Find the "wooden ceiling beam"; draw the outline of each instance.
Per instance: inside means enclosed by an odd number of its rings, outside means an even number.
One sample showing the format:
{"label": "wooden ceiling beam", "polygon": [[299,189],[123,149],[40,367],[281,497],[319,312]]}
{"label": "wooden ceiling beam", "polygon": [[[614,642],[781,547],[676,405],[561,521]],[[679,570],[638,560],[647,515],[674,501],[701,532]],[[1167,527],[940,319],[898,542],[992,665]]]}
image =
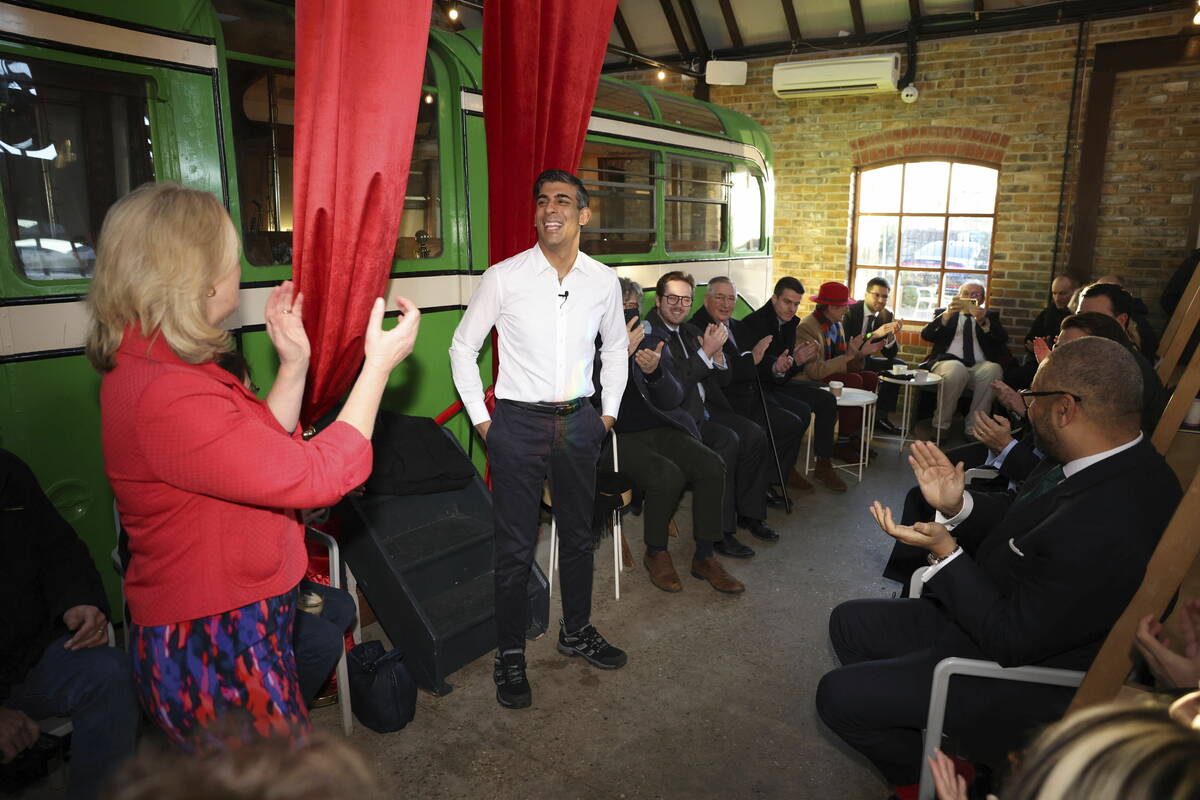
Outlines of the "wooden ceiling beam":
{"label": "wooden ceiling beam", "polygon": [[719,0],[719,4],[732,42],[735,48],[739,48],[743,47],[743,40],[731,4],[730,0]]}
{"label": "wooden ceiling beam", "polygon": [[638,50],[636,43],[626,22],[619,6],[618,6],[615,12],[614,23],[625,48],[636,53]]}
{"label": "wooden ceiling beam", "polygon": [[692,0],[679,0],[688,28],[697,51],[703,59],[707,59],[711,51],[708,45]]}
{"label": "wooden ceiling beam", "polygon": [[852,16],[855,36],[863,36],[865,33],[865,26],[861,2],[861,0],[849,0],[849,4]]}
{"label": "wooden ceiling beam", "polygon": [[692,53],[685,38],[672,2],[672,0],[660,0],[660,5],[672,34],[681,58],[685,60],[690,60]]}
{"label": "wooden ceiling beam", "polygon": [[784,12],[791,42],[795,43],[802,39],[795,10],[792,0],[781,0],[782,7]]}

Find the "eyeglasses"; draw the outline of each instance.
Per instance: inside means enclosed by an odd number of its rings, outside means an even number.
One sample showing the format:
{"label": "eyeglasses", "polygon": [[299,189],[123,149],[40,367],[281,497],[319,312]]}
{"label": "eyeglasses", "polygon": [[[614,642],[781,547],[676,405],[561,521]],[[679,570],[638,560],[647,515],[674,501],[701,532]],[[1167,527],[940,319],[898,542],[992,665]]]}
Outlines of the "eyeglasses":
{"label": "eyeglasses", "polygon": [[1084,398],[1075,394],[1061,390],[1036,391],[1029,389],[1018,391],[1018,395],[1022,398],[1027,409],[1031,407],[1033,400],[1039,397],[1058,395],[1065,395],[1071,397],[1077,402],[1083,402]]}
{"label": "eyeglasses", "polygon": [[692,297],[688,296],[681,296],[669,294],[665,294],[663,298],[666,304],[672,306],[690,306],[692,303]]}

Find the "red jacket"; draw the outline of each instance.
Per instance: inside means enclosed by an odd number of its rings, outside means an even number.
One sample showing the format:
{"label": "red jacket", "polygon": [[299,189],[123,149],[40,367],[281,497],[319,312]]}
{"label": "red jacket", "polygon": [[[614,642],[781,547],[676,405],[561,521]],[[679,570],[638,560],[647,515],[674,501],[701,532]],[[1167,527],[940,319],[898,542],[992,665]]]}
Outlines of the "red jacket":
{"label": "red jacket", "polygon": [[308,442],[282,428],[267,406],[230,373],[213,363],[190,365],[181,360],[159,336],[147,341],[136,327],[128,330],[116,357],[116,367],[103,377],[100,394],[105,467],[129,541],[131,560],[125,579],[126,596],[134,623],[150,626],[179,622],[217,614],[289,591],[301,580],[307,564],[302,530],[296,510],[330,505],[367,479],[371,469],[371,443],[352,427],[338,421]]}

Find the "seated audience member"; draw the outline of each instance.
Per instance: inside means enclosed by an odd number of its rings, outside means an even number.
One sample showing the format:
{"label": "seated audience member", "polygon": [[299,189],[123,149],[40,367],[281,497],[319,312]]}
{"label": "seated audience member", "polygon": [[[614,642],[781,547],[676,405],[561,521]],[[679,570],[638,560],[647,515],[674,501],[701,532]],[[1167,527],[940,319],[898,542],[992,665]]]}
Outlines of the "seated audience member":
{"label": "seated audience member", "polygon": [[0,628],[0,760],[7,763],[36,742],[40,733],[35,719],[69,716],[72,726],[69,796],[90,799],[98,797],[105,776],[134,752],[139,713],[128,658],[123,650],[109,646],[106,594],[90,553],[46,497],[29,468],[13,454],[0,449],[0,550],[3,554],[6,576],[0,588],[0,605],[4,610],[4,621]]}
{"label": "seated audience member", "polygon": [[[865,341],[869,337],[881,336],[884,343],[882,350],[877,354],[866,356],[864,369],[877,373],[890,371],[896,365],[905,365],[904,361],[898,358],[899,344],[895,336],[901,329],[901,324],[887,307],[890,294],[890,284],[882,276],[869,279],[865,292],[864,298],[850,306],[843,321],[843,326],[848,336],[862,335]],[[878,386],[878,399],[876,428],[887,434],[898,435],[901,430],[888,419],[888,415],[895,410],[898,393],[898,386],[884,382]]]}
{"label": "seated audience member", "polygon": [[[834,432],[838,417],[836,399],[815,382],[807,380],[801,375],[803,364],[817,355],[817,345],[812,342],[797,342],[796,331],[800,321],[795,312],[804,298],[804,287],[799,280],[789,275],[777,280],[772,296],[767,303],[741,320],[738,337],[757,342],[769,335],[772,339],[758,368],[768,404],[784,408],[799,418],[815,415],[812,437],[812,446],[816,456],[815,479],[831,491],[843,493],[847,488],[832,464],[831,458],[836,455],[843,460],[857,460],[858,452],[847,446],[835,447]],[[797,472],[793,472],[788,484],[803,490],[811,487]]]}
{"label": "seated audience member", "polygon": [[[848,335],[842,321],[851,303],[849,287],[837,282],[822,283],[819,294],[808,299],[816,304],[815,311],[803,319],[797,329],[797,340],[817,344],[817,354],[803,365],[803,372],[807,378],[827,384],[831,381],[840,381],[847,387],[874,392],[878,384],[878,375],[865,369],[866,358],[880,352],[886,343],[884,338],[865,341],[863,334]],[[865,411],[860,408],[839,408],[839,430],[842,435],[857,438],[860,433]],[[851,461],[860,460],[855,446],[855,454]]]}
{"label": "seated audience member", "polygon": [[1152,364],[1157,356],[1158,338],[1145,315],[1137,312],[1138,307],[1145,309],[1145,306],[1117,283],[1105,283],[1097,282],[1084,287],[1080,294],[1078,313],[1098,312],[1114,318],[1120,323],[1137,349]]}
{"label": "seated audience member", "polygon": [[385,301],[376,299],[364,337],[364,365],[334,423],[306,442],[297,429],[310,352],[303,319],[303,300],[288,280],[271,292],[265,308],[266,330],[281,360],[276,379],[264,401],[215,362],[233,346],[221,323],[239,307],[238,236],[227,213],[212,194],[171,184],[143,185],[113,205],[103,224],[89,300],[92,322],[85,351],[101,377],[102,440],[106,472],[129,540],[130,564],[125,576],[135,683],[143,708],[176,746],[189,750],[226,747],[230,739],[305,736],[310,726],[296,673],[293,632],[297,588],[308,557],[297,510],[331,505],[366,480],[371,468],[371,438],[381,397],[392,368],[412,352],[419,324],[419,309],[397,297],[402,316],[394,329],[382,331]]}
{"label": "seated audience member", "polygon": [[1035,342],[1039,340],[1048,349],[1052,347],[1059,332],[1062,320],[1071,315],[1070,303],[1079,285],[1075,279],[1066,275],[1059,275],[1051,282],[1051,302],[1037,315],[1024,339],[1025,352],[1019,363],[1006,370],[1005,379],[1008,384],[1017,389],[1027,388],[1036,370],[1039,360],[1035,354]]}
{"label": "seated audience member", "polygon": [[276,740],[264,740],[238,749],[200,755],[150,750],[141,753],[119,772],[106,795],[107,800],[373,800],[382,796],[377,779],[366,760],[347,741],[318,733],[302,745]]}
{"label": "seated audience member", "polygon": [[[842,666],[823,677],[815,697],[820,716],[842,739],[869,758],[890,782],[906,788],[917,781],[933,670],[941,659],[952,656],[998,661],[1003,666],[1038,665],[1085,670],[1141,582],[1148,561],[1182,494],[1173,472],[1139,430],[1142,391],[1139,368],[1127,348],[1096,336],[1060,344],[1041,365],[1025,398],[1029,405],[1029,420],[1048,459],[1012,498],[964,490],[963,473],[930,443],[914,443],[910,462],[927,501],[938,510],[937,522],[897,525],[890,510],[875,502],[871,513],[888,535],[928,551],[931,565],[923,575],[923,594],[919,600],[860,600],[841,604],[831,614],[829,635]],[[965,678],[947,706],[946,729],[975,759],[1000,761],[1031,727],[1060,717],[1074,689]]]}
{"label": "seated audience member", "polygon": [[991,384],[1002,377],[1002,363],[1010,357],[1005,346],[1008,336],[1001,323],[998,311],[984,309],[984,285],[976,281],[967,281],[961,285],[958,296],[944,309],[936,309],[934,319],[922,329],[921,337],[933,345],[931,353],[925,364],[934,373],[943,377],[942,398],[934,424],[945,436],[950,427],[959,399],[969,385],[974,393],[965,424],[966,438],[971,439],[975,412],[990,414],[994,393]]}
{"label": "seated audience member", "polygon": [[723,347],[727,337],[727,328],[711,323],[702,332],[685,321],[692,302],[695,281],[689,274],[669,271],[659,278],[656,289],[656,307],[647,314],[654,336],[665,342],[671,357],[671,369],[682,386],[684,395],[681,407],[690,415],[700,431],[702,442],[721,456],[726,468],[725,495],[722,518],[724,539],[716,545],[717,552],[734,557],[747,557],[746,548],[735,537],[737,527],[743,527],[757,538],[766,541],[778,540],[778,534],[765,522],[767,489],[770,472],[770,454],[764,431],[754,423],[736,413],[724,395],[723,387],[729,383],[730,371]]}
{"label": "seated audience member", "polygon": [[644,293],[643,289],[640,284],[627,278],[620,278],[619,281],[621,287],[623,308],[627,314],[627,318],[629,310],[635,312],[635,316],[641,317],[641,304],[643,299]]}
{"label": "seated audience member", "polygon": [[[1002,382],[994,383],[998,399],[1008,412],[1009,416],[977,414],[974,431],[977,442],[949,450],[946,455],[951,463],[962,463],[965,468],[989,467],[998,470],[998,479],[990,486],[972,486],[983,490],[1016,491],[1045,455],[1038,449],[1032,429],[1025,423],[1026,403],[1017,392]],[[1061,324],[1061,331],[1056,338],[1056,346],[1087,336],[1095,336],[1113,341],[1127,348],[1138,364],[1143,380],[1143,408],[1141,418],[1142,432],[1150,437],[1166,404],[1166,392],[1152,367],[1133,347],[1121,326],[1113,318],[1094,312],[1068,316]],[[924,551],[897,541],[883,575],[905,585],[915,569],[924,564]],[[920,487],[912,487],[906,496],[900,521],[903,525],[932,521],[936,512],[923,498]]]}
{"label": "seated audience member", "polygon": [[[1170,709],[1153,700],[1141,703],[1113,703],[1083,709],[1052,725],[1022,754],[1014,772],[1001,794],[1002,800],[1152,800],[1200,797],[1200,732],[1187,721],[1179,719],[1178,703]],[[955,765],[940,751],[931,763],[938,800],[968,800],[967,782],[955,773]]]}
{"label": "seated audience member", "polygon": [[[777,405],[765,403],[757,371],[773,338],[765,335],[756,342],[740,341],[739,334],[746,335],[741,325],[731,319],[736,302],[736,288],[731,279],[723,276],[710,279],[703,306],[691,317],[690,324],[698,330],[705,330],[713,323],[724,328],[727,334],[723,349],[729,370],[729,383],[724,388],[725,398],[736,413],[753,421],[774,437],[780,471],[785,481],[796,465],[805,433],[809,425],[811,412],[804,405],[801,417]],[[769,479],[773,482],[778,476],[772,473]],[[772,495],[781,504],[783,497]]]}
{"label": "seated audience member", "polygon": [[[668,550],[669,526],[686,486],[692,487],[692,514],[695,549],[691,571],[694,576],[708,581],[716,590],[732,594],[744,591],[744,584],[729,575],[714,555],[714,546],[724,540],[722,526],[726,471],[722,457],[701,442],[699,429],[693,417],[683,409],[684,391],[671,366],[672,356],[659,336],[645,336],[635,309],[625,309],[629,338],[629,372],[615,428],[621,470],[644,492],[643,522],[646,550],[643,562],[654,586],[668,592],[678,592],[683,588]],[[633,289],[622,285],[626,298]]]}

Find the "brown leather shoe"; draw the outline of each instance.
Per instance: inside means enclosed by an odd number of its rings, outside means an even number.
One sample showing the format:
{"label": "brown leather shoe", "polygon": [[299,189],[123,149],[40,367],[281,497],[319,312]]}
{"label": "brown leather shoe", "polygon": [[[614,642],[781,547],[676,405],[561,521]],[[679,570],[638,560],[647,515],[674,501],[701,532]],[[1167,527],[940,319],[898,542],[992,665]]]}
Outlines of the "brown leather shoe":
{"label": "brown leather shoe", "polygon": [[745,585],[731,576],[714,556],[705,559],[692,561],[691,573],[694,577],[708,581],[716,591],[733,594],[745,592]]}
{"label": "brown leather shoe", "polygon": [[665,550],[654,554],[647,552],[644,557],[644,564],[649,573],[652,584],[663,591],[674,593],[682,590],[682,584],[674,567],[669,552]]}
{"label": "brown leather shoe", "polygon": [[836,492],[841,493],[846,491],[847,487],[838,474],[829,458],[818,458],[813,474],[815,480],[823,485],[830,490]]}
{"label": "brown leather shoe", "polygon": [[797,470],[793,470],[790,474],[788,480],[788,486],[799,491],[812,491],[814,488],[813,484],[809,481]]}

